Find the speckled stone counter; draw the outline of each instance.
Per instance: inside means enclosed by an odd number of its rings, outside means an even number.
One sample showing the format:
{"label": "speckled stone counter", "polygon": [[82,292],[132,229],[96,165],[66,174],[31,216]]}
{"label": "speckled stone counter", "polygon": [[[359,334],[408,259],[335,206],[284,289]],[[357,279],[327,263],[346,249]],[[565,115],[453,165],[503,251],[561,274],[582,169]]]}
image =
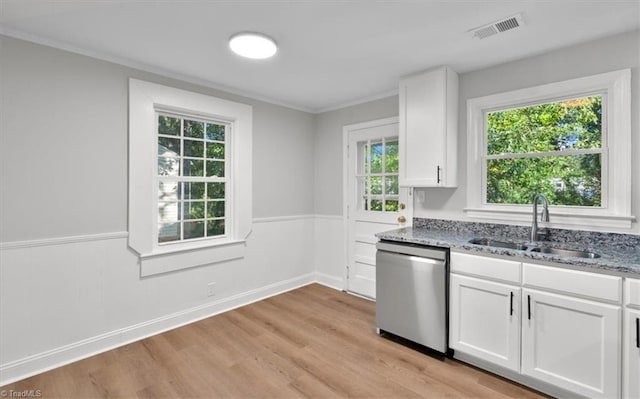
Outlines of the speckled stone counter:
{"label": "speckled stone counter", "polygon": [[[640,278],[640,236],[633,235],[558,229],[540,229],[541,237],[544,241],[529,243],[530,227],[493,224],[415,218],[414,226],[376,234],[378,239],[449,248],[453,250],[517,258],[524,261],[528,259],[547,264],[570,267],[575,269]],[[475,238],[487,238],[503,241],[528,244],[532,246],[549,246],[560,248],[594,252],[600,255],[599,259],[568,257],[551,254],[470,244],[469,241]]]}

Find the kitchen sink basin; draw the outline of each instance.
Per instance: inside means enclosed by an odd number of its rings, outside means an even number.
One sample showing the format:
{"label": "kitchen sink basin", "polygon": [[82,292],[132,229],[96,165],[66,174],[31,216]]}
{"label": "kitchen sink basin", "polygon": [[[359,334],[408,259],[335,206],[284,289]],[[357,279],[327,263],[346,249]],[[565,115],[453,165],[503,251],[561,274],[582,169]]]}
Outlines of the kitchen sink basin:
{"label": "kitchen sink basin", "polygon": [[599,258],[600,256],[599,254],[587,251],[564,249],[549,247],[536,247],[530,249],[531,252],[535,252],[569,257],[590,258]]}
{"label": "kitchen sink basin", "polygon": [[503,241],[495,240],[488,238],[474,238],[469,241],[470,244],[493,247],[494,247],[541,253],[544,254],[550,254],[565,257],[569,257],[588,258],[592,259],[597,258],[601,258],[599,254],[593,252],[558,248],[546,246],[539,246]]}
{"label": "kitchen sink basin", "polygon": [[509,249],[521,250],[525,250],[529,247],[524,244],[494,240],[486,238],[476,238],[469,241],[469,243],[477,245],[486,246],[497,247]]}

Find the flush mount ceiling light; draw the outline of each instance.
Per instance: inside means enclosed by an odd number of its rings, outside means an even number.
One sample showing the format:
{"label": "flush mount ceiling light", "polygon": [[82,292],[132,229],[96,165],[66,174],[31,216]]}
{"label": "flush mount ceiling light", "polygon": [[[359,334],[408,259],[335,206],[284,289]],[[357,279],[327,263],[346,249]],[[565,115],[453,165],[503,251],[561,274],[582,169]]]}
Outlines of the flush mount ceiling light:
{"label": "flush mount ceiling light", "polygon": [[233,35],[229,40],[229,46],[233,52],[241,56],[253,59],[263,59],[271,57],[277,52],[277,46],[274,40],[263,34],[251,32],[244,32]]}

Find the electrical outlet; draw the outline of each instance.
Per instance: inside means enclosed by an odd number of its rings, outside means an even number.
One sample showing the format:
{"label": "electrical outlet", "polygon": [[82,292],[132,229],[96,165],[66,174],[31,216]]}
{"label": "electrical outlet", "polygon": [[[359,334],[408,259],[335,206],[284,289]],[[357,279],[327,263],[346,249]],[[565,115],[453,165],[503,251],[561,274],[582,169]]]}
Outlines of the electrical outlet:
{"label": "electrical outlet", "polygon": [[216,283],[214,282],[210,282],[212,283],[207,284],[207,296],[212,297],[210,296],[215,296],[215,287]]}

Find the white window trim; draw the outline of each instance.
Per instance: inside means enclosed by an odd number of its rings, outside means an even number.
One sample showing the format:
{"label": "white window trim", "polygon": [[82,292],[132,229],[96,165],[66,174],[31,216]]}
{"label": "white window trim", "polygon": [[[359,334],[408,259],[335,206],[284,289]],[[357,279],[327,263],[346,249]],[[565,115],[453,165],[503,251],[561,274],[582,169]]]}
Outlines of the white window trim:
{"label": "white window trim", "polygon": [[467,207],[465,211],[469,217],[483,219],[488,221],[531,222],[531,205],[503,205],[487,204],[483,198],[486,190],[486,175],[483,157],[486,152],[486,136],[485,121],[487,112],[569,97],[576,97],[587,94],[602,93],[603,102],[606,106],[606,117],[603,121],[603,168],[603,191],[606,195],[601,208],[591,209],[584,207],[550,207],[551,221],[545,225],[552,227],[576,227],[614,229],[629,229],[635,219],[631,212],[631,75],[630,69],[616,71],[471,99],[467,100]]}
{"label": "white window trim", "polygon": [[[252,106],[135,79],[129,79],[129,246],[140,256],[141,276],[147,276],[244,257],[245,241],[251,230],[252,214]],[[157,151],[153,151],[157,147],[156,114],[157,109],[166,110],[227,121],[232,125],[230,165],[233,181],[232,190],[229,194],[231,234],[224,239],[217,238],[179,242],[159,245],[157,238]]]}

